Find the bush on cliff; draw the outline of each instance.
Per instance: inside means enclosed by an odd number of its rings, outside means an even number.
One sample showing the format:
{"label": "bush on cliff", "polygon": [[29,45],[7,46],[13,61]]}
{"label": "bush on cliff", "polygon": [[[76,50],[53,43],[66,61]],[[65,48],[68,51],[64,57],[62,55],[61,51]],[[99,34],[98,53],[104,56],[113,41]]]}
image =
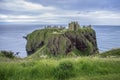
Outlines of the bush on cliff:
{"label": "bush on cliff", "polygon": [[0,51],[0,56],[10,58],[14,58],[15,57],[14,52],[10,51],[8,51],[2,50],[4,51]]}

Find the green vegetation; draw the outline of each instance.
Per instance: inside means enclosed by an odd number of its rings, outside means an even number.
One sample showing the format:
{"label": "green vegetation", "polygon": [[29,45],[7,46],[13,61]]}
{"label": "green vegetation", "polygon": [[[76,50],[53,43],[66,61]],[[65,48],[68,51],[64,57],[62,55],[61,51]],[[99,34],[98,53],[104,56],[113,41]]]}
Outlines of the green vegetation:
{"label": "green vegetation", "polygon": [[59,64],[55,69],[54,77],[59,80],[62,80],[67,79],[71,77],[74,77],[76,73],[75,74],[75,70],[73,62],[69,61],[71,60],[66,61],[68,60],[64,61],[63,61],[59,63]]}
{"label": "green vegetation", "polygon": [[[54,56],[59,56],[63,55],[61,56],[72,55],[69,53],[73,53],[71,54],[78,56],[79,54],[79,56],[84,55],[88,55],[97,54],[98,52],[96,41],[95,31],[91,28],[90,27],[86,27],[84,28],[78,28],[76,31],[68,29],[50,28],[51,29],[47,28],[38,30],[36,30],[31,33],[27,35],[26,40],[27,38],[27,43],[26,48],[28,55],[35,54],[34,58],[35,57],[38,57],[45,56],[49,57]],[[77,55],[76,55],[76,51],[78,52]],[[75,55],[74,53],[75,51]]]}
{"label": "green vegetation", "polygon": [[60,58],[38,59],[39,60],[31,59],[26,59],[6,62],[7,61],[0,62],[0,80],[35,80],[119,80],[120,78],[120,58],[107,58],[89,57],[67,57],[69,58],[65,57],[67,58]]}
{"label": "green vegetation", "polygon": [[[120,60],[119,55],[120,49],[115,49],[108,51],[101,54],[97,55],[93,57],[92,56],[84,57],[86,56],[81,57],[71,56],[70,58],[70,56],[46,58],[47,57],[37,57],[39,52],[39,51],[32,55],[24,59],[20,59],[14,58],[4,57],[3,54],[4,51],[0,51],[3,53],[0,53],[0,80],[37,80],[119,80],[120,78]],[[109,56],[117,56],[119,57],[112,58],[114,57],[101,58],[104,56],[106,57],[106,55]],[[74,50],[72,53],[76,52],[77,54],[78,52],[78,50]],[[5,51],[7,55],[11,52],[9,52]],[[44,47],[40,49],[44,49]]]}
{"label": "green vegetation", "polygon": [[15,52],[9,51],[2,50],[4,51],[0,51],[0,57],[1,57],[14,58],[15,57],[14,53]]}
{"label": "green vegetation", "polygon": [[49,39],[50,41],[50,38],[56,36],[56,35],[60,35],[60,34],[64,33],[64,30],[58,29],[39,29],[41,30],[36,30],[33,32],[31,33],[33,34],[28,34],[27,37],[27,41],[26,50],[29,52],[27,53],[31,52],[29,53],[37,51],[39,49],[43,47],[41,46],[44,46],[45,44],[45,47],[48,42]]}
{"label": "green vegetation", "polygon": [[120,57],[120,49],[119,48],[117,49],[113,49],[109,51],[107,51],[103,53],[100,54],[101,57]]}

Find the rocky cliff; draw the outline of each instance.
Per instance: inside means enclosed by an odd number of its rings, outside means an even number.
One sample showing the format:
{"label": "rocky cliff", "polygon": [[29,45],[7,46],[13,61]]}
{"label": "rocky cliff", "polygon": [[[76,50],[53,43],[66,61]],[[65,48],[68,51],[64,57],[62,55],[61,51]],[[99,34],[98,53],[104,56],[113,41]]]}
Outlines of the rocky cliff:
{"label": "rocky cliff", "polygon": [[35,54],[39,55],[37,56],[46,55],[51,55],[55,56],[60,55],[67,55],[71,54],[78,55],[90,55],[98,53],[97,43],[96,38],[96,34],[94,30],[90,27],[85,27],[83,28],[79,28],[79,29],[74,31],[74,30],[65,29],[57,28],[48,28],[37,30],[36,30],[33,32],[27,35],[26,40],[27,38],[26,50],[28,55]]}

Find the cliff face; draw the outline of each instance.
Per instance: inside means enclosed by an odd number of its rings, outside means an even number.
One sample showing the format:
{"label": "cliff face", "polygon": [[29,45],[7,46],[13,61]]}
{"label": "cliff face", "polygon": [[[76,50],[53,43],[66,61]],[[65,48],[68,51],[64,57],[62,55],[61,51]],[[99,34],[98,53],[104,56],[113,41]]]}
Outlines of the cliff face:
{"label": "cliff face", "polygon": [[86,27],[84,28],[79,28],[79,29],[75,31],[64,29],[57,29],[53,28],[49,29],[45,29],[37,30],[33,32],[30,34],[28,34],[26,38],[27,40],[26,50],[28,55],[38,53],[36,54],[43,55],[45,54],[57,56],[58,55],[67,55],[72,53],[72,54],[74,53],[76,55],[90,55],[98,53],[98,51],[96,39],[96,35],[95,31],[91,28],[90,27]]}

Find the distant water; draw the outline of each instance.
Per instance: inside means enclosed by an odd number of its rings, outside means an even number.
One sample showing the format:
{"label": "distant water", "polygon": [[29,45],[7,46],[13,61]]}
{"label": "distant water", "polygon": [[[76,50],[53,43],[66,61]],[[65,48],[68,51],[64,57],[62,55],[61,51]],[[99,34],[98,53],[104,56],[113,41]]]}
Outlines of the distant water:
{"label": "distant water", "polygon": [[35,30],[38,29],[42,28],[42,26],[40,25],[0,25],[0,50],[5,50],[12,51],[16,53],[16,52],[20,52],[19,56],[22,57],[26,57],[27,56],[25,47],[26,43],[26,40],[22,37],[25,36]]}
{"label": "distant water", "polygon": [[[0,25],[0,50],[7,50],[15,52],[20,52],[19,56],[21,57],[25,57],[27,56],[25,48],[26,42],[26,40],[22,37],[25,36],[33,31],[37,29],[40,29],[44,27],[43,25]],[[97,36],[97,41],[100,53],[101,52],[106,51],[111,49],[114,48],[120,48],[120,26],[104,26],[96,25],[98,26],[93,26],[94,30],[95,29]]]}
{"label": "distant water", "polygon": [[105,26],[101,25],[103,26],[100,25],[98,26],[94,26],[93,28],[95,29],[97,38],[98,47],[100,52],[102,52],[115,48],[120,48],[120,26],[114,26],[108,25],[110,26],[106,25]]}

